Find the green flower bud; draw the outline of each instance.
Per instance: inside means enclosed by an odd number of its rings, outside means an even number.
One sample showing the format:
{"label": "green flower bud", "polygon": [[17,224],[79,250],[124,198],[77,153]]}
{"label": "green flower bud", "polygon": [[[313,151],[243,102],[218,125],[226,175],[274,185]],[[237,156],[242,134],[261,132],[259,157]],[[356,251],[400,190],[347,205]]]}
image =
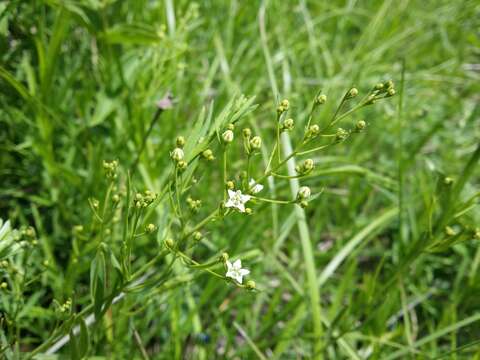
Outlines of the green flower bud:
{"label": "green flower bud", "polygon": [[213,155],[213,153],[211,149],[206,149],[206,150],[202,152],[202,156],[208,161],[213,161],[215,159]]}
{"label": "green flower bud", "polygon": [[357,122],[356,127],[355,127],[358,132],[359,132],[365,129],[366,125],[366,122],[363,120],[361,120]]}
{"label": "green flower bud", "polygon": [[165,244],[167,248],[172,249],[174,246],[174,240],[170,238],[168,238],[165,240]]}
{"label": "green flower bud", "polygon": [[392,80],[387,80],[389,81],[385,82],[385,84],[384,84],[387,89],[388,91],[388,89],[392,89],[394,88],[394,84]]}
{"label": "green flower bud", "polygon": [[232,130],[228,129],[222,134],[222,138],[225,143],[227,144],[232,142],[234,138],[234,134]]}
{"label": "green flower bud", "polygon": [[252,209],[247,207],[246,209],[245,207],[245,214],[250,215],[254,212],[253,211]]}
{"label": "green flower bud", "polygon": [[310,126],[306,133],[305,137],[308,139],[316,137],[320,132],[320,127],[316,124],[314,124]]}
{"label": "green flower bud", "polygon": [[289,101],[286,99],[285,99],[281,101],[280,105],[284,107],[286,111],[287,110],[289,109]]}
{"label": "green flower bud", "polygon": [[150,223],[147,226],[146,224],[145,231],[146,233],[150,234],[156,231],[157,227],[154,224]]}
{"label": "green flower bud", "polygon": [[257,150],[259,150],[261,148],[262,142],[261,138],[258,136],[254,136],[250,141],[250,145],[252,149]]}
{"label": "green flower bud", "polygon": [[235,183],[232,181],[227,181],[226,186],[227,189],[232,190],[235,188]]}
{"label": "green flower bud", "polygon": [[8,285],[6,282],[2,282],[0,285],[0,288],[5,289],[9,286]]}
{"label": "green flower bud", "polygon": [[315,103],[318,105],[324,104],[327,100],[327,96],[323,94],[320,95],[315,99]]}
{"label": "green flower bud", "polygon": [[185,138],[182,136],[178,136],[176,139],[176,146],[179,148],[183,148],[185,144]]}
{"label": "green flower bud", "polygon": [[244,137],[246,138],[250,138],[252,133],[250,128],[244,128],[242,132]]}
{"label": "green flower bud", "polygon": [[449,177],[445,177],[444,182],[445,185],[452,185],[454,181],[453,178]]}
{"label": "green flower bud", "polygon": [[229,260],[229,256],[228,253],[224,252],[220,257],[220,261],[225,263],[226,262]]}
{"label": "green flower bud", "polygon": [[306,159],[303,164],[303,168],[305,172],[309,172],[309,171],[313,170],[314,166],[314,161],[311,159]]}
{"label": "green flower bud", "polygon": [[382,83],[377,83],[374,88],[376,90],[382,90],[384,88],[384,84]]}
{"label": "green flower bud", "polygon": [[308,201],[304,200],[302,201],[301,201],[299,205],[303,208],[307,208],[309,204]]}
{"label": "green flower bud", "polygon": [[177,167],[180,171],[184,171],[187,167],[188,165],[186,161],[182,160],[177,163]]}
{"label": "green flower bud", "polygon": [[233,131],[235,127],[236,126],[232,123],[229,123],[226,128],[229,130]]}
{"label": "green flower bud", "polygon": [[351,88],[347,94],[347,99],[350,99],[356,97],[358,94],[358,89],[354,87],[355,88]]}
{"label": "green flower bud", "polygon": [[311,195],[311,191],[309,187],[305,186],[301,186],[303,187],[300,187],[297,193],[297,199],[300,200],[304,200],[308,199]]}
{"label": "green flower bud", "polygon": [[181,148],[177,147],[171,152],[171,156],[172,160],[173,160],[178,163],[180,161],[184,159],[184,152]]}
{"label": "green flower bud", "polygon": [[294,120],[291,118],[287,118],[289,119],[284,120],[282,128],[283,131],[289,131],[293,129],[294,127]]}
{"label": "green flower bud", "polygon": [[250,290],[254,290],[256,288],[256,284],[255,281],[251,280],[248,280],[245,285],[246,287],[246,289]]}
{"label": "green flower bud", "polygon": [[120,200],[120,196],[118,194],[114,194],[112,197],[112,201],[115,203],[118,203]]}
{"label": "green flower bud", "polygon": [[336,134],[336,141],[340,142],[345,140],[348,136],[349,135],[348,131],[347,131],[342,128],[338,128]]}
{"label": "green flower bud", "polygon": [[192,236],[194,237],[192,238],[196,241],[200,241],[201,240],[203,236],[201,232],[197,231],[195,232],[194,232]]}
{"label": "green flower bud", "polygon": [[391,88],[387,90],[387,97],[390,97],[395,95],[396,93],[395,89]]}

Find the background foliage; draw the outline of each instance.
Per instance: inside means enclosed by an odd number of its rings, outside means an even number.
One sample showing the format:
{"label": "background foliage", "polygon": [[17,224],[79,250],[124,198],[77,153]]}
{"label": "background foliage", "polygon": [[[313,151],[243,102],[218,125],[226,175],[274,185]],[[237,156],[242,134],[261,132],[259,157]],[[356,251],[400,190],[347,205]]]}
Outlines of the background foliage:
{"label": "background foliage", "polygon": [[[96,251],[72,231],[77,224],[87,227],[93,217],[87,198],[103,198],[106,187],[101,161],[116,158],[125,171],[134,164],[146,138],[132,181],[137,188],[159,190],[166,177],[176,135],[187,135],[204,108],[217,116],[230,100],[240,94],[254,97],[259,107],[242,120],[242,126],[251,126],[271,148],[276,103],[288,97],[297,126],[291,137],[300,137],[312,98],[321,88],[329,99],[317,116],[320,123],[333,113],[346,89],[356,85],[362,95],[379,81],[394,79],[401,95],[355,114],[346,124],[365,118],[368,130],[314,159],[317,164],[314,174],[301,183],[325,192],[306,209],[319,284],[324,332],[324,358],[394,359],[399,358],[479,358],[479,276],[480,250],[474,234],[480,215],[475,205],[478,188],[479,45],[480,7],[477,1],[247,1],[187,1],[13,0],[0,3],[0,217],[18,227],[30,225],[35,228],[39,242],[23,266],[40,277],[21,292],[8,288],[1,297],[1,347],[10,358],[16,357],[7,347],[28,353],[45,341],[59,318],[52,301],[63,303],[73,296],[77,312],[89,304],[89,270]],[[212,225],[196,256],[202,260],[222,250],[243,255],[261,291],[244,292],[205,274],[177,267],[178,276],[193,276],[184,286],[131,293],[107,312],[101,321],[91,328],[86,355],[110,358],[309,358],[315,356],[311,314],[301,243],[293,207],[263,207],[250,217],[233,217]],[[194,194],[208,206],[214,204],[212,184],[221,178],[220,164],[198,174],[201,180]],[[136,243],[137,264],[143,264],[161,250],[162,231]],[[149,133],[157,101],[170,91],[175,98],[174,107],[164,113]],[[165,209],[160,209],[148,218],[161,228]],[[16,337],[7,340],[8,320],[15,317]],[[289,195],[288,183],[278,184],[277,195]],[[232,153],[233,168],[242,160],[240,148]],[[445,238],[444,229],[448,224],[459,237]],[[71,354],[71,344],[58,353]],[[445,183],[445,176],[453,179],[452,187]]]}

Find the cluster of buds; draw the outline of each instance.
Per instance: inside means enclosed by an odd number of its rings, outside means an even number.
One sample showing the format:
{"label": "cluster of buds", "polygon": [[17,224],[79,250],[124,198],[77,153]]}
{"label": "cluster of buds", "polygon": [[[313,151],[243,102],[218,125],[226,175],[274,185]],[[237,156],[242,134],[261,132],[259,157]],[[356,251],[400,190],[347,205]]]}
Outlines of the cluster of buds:
{"label": "cluster of buds", "polygon": [[175,165],[178,169],[182,171],[185,170],[188,164],[187,163],[184,159],[185,155],[184,154],[183,148],[185,144],[185,140],[183,136],[178,136],[176,139],[176,148],[173,149],[170,154],[171,159],[174,161]]}
{"label": "cluster of buds", "polygon": [[197,212],[201,206],[201,200],[195,200],[190,197],[189,196],[186,200],[189,208],[192,212]]}
{"label": "cluster of buds", "polygon": [[320,129],[319,125],[315,124],[313,124],[306,130],[304,138],[306,139],[304,140],[309,140],[314,138],[318,136],[320,133]]}
{"label": "cluster of buds", "polygon": [[117,176],[118,161],[116,160],[109,162],[105,160],[103,162],[103,166],[107,179],[115,179]]}
{"label": "cluster of buds", "polygon": [[145,226],[145,231],[147,234],[151,234],[155,232],[157,229],[157,228],[154,224],[150,223]]}
{"label": "cluster of buds", "polygon": [[244,128],[242,132],[243,133],[245,150],[246,150],[247,154],[250,154],[256,151],[260,150],[260,149],[262,145],[262,140],[260,136],[253,136],[252,138],[252,133],[250,128]]}
{"label": "cluster of buds", "polygon": [[207,149],[202,152],[202,157],[208,161],[213,161],[215,158],[211,149]]}
{"label": "cluster of buds", "polygon": [[280,129],[280,131],[289,131],[293,130],[294,126],[294,120],[292,118],[288,118],[284,120]]}
{"label": "cluster of buds", "polygon": [[140,193],[135,194],[134,201],[134,206],[139,209],[148,207],[157,197],[157,195],[148,190],[147,190],[143,193],[144,194]]}
{"label": "cluster of buds", "polygon": [[335,135],[335,141],[338,142],[342,142],[348,138],[349,134],[350,133],[346,130],[342,128],[338,128]]}
{"label": "cluster of buds", "polygon": [[310,188],[306,186],[301,186],[303,187],[300,187],[297,193],[296,201],[302,208],[306,208],[308,205],[308,200],[310,197],[311,196],[311,192]]}
{"label": "cluster of buds", "polygon": [[282,100],[277,108],[277,113],[279,116],[288,111],[289,107],[289,101],[287,99],[283,99],[285,100]]}
{"label": "cluster of buds", "polygon": [[59,306],[59,310],[61,314],[70,312],[72,303],[70,299],[67,299],[65,303]]}
{"label": "cluster of buds", "polygon": [[387,98],[396,95],[395,86],[392,80],[389,80],[383,83],[379,83],[375,85],[365,104],[368,105],[375,103],[376,100],[383,98]]}
{"label": "cluster of buds", "polygon": [[297,165],[295,168],[296,172],[300,175],[302,175],[310,173],[314,168],[314,161],[311,159],[306,159],[301,165]]}

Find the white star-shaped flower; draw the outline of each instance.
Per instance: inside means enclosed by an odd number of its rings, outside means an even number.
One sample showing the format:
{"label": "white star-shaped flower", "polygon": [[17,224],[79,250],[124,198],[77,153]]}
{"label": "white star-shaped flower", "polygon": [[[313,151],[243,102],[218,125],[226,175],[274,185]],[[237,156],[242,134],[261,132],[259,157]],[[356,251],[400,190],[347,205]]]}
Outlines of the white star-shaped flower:
{"label": "white star-shaped flower", "polygon": [[234,191],[230,190],[228,190],[228,195],[229,197],[225,203],[225,207],[231,208],[235,208],[241,212],[245,212],[245,203],[249,201],[251,198],[251,196],[242,194],[241,190]]}
{"label": "white star-shaped flower", "polygon": [[243,276],[249,275],[250,271],[242,268],[241,261],[240,259],[237,259],[233,264],[229,261],[227,259],[226,263],[227,267],[227,271],[225,276],[233,279],[239,283],[242,284],[243,278]]}
{"label": "white star-shaped flower", "polygon": [[257,184],[253,178],[251,178],[249,182],[249,187],[252,193],[255,194],[256,194],[263,190],[264,186],[260,184]]}

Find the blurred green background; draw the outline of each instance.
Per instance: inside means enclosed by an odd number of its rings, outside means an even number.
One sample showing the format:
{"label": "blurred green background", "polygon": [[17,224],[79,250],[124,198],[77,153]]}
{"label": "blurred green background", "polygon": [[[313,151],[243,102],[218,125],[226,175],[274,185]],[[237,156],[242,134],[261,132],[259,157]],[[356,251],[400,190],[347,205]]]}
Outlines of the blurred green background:
{"label": "blurred green background", "polygon": [[[261,134],[266,147],[272,147],[276,103],[288,97],[296,124],[292,139],[301,137],[311,101],[320,88],[329,98],[315,119],[321,124],[333,113],[346,90],[355,85],[363,95],[377,82],[393,79],[400,95],[354,114],[344,125],[363,119],[368,123],[367,131],[316,157],[315,175],[301,183],[325,192],[309,205],[307,216],[318,275],[322,282],[321,299],[325,325],[325,358],[444,358],[479,359],[479,242],[467,241],[434,252],[419,250],[418,243],[441,207],[442,187],[438,185],[446,175],[457,180],[479,142],[480,36],[480,3],[476,1],[225,1],[81,0],[0,1],[0,217],[19,225],[34,225],[40,241],[36,267],[46,258],[52,266],[42,275],[41,284],[24,295],[22,322],[23,351],[32,350],[52,331],[53,315],[47,308],[53,299],[65,299],[76,291],[79,307],[89,301],[85,294],[91,257],[80,258],[75,280],[67,277],[73,227],[91,220],[87,198],[99,196],[99,184],[103,183],[102,160],[117,159],[126,170],[134,161],[155,112],[156,102],[171,91],[175,107],[165,112],[150,134],[132,181],[139,187],[158,190],[170,160],[168,155],[177,135],[187,135],[204,107],[217,115],[234,95],[256,96],[258,107],[242,124]],[[223,248],[232,253],[253,252],[247,263],[262,291],[254,293],[240,293],[219,280],[200,273],[190,285],[161,294],[147,293],[133,294],[112,310],[113,325],[101,324],[93,332],[89,354],[113,358],[141,358],[133,333],[135,328],[151,358],[269,358],[296,359],[313,357],[313,338],[302,251],[292,208],[266,206],[250,218],[234,217],[209,227],[208,242],[197,254],[203,258]],[[208,208],[215,205],[211,187],[221,186],[218,168],[203,172],[195,194]],[[476,166],[458,198],[465,200],[478,192],[479,174]],[[480,213],[474,205],[455,226],[474,229],[479,223]],[[355,244],[329,276],[323,271],[346,244]],[[137,245],[142,262],[158,251],[146,240]],[[288,183],[277,183],[277,196],[289,196]],[[232,153],[233,169],[242,162],[240,147]]]}

